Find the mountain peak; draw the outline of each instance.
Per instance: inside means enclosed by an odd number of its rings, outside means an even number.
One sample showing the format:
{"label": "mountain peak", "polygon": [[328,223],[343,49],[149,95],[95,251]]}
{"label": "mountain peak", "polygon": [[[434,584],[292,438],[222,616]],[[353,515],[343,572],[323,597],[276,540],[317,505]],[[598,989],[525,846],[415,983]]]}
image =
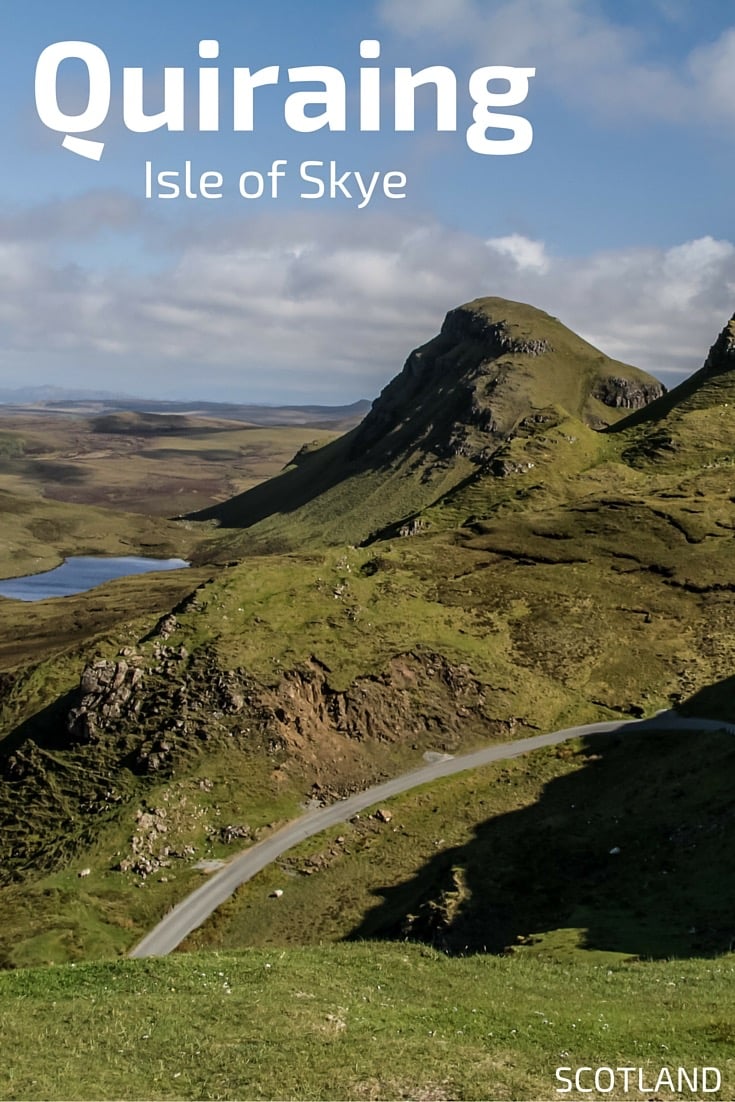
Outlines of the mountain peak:
{"label": "mountain peak", "polygon": [[438,335],[411,352],[401,372],[386,386],[361,424],[339,439],[304,456],[275,479],[197,515],[197,519],[215,519],[228,528],[252,528],[256,546],[290,547],[299,529],[300,538],[330,542],[362,542],[426,508],[471,478],[506,474],[509,463],[500,456],[515,437],[544,436],[553,425],[569,419],[600,430],[664,393],[663,385],[642,370],[611,359],[563,325],[558,319],[529,305],[495,297],[477,298],[448,312]]}
{"label": "mountain peak", "polygon": [[703,366],[702,371],[710,375],[732,370],[735,366],[735,315],[734,315],[725,326],[717,339],[711,348]]}
{"label": "mountain peak", "polygon": [[553,324],[557,319],[538,309],[525,304],[494,297],[477,298],[452,310],[447,314],[441,330],[442,335],[463,339],[470,336],[487,343],[487,353],[540,355],[552,349],[550,339],[546,336],[534,334]]}
{"label": "mountain peak", "polygon": [[350,454],[353,458],[376,449],[392,454],[420,443],[443,457],[450,451],[477,458],[506,438],[524,418],[534,411],[550,407],[559,408],[598,429],[618,420],[626,411],[641,408],[666,392],[662,384],[642,371],[609,358],[563,325],[558,319],[530,305],[490,296],[473,300],[448,312],[438,336],[411,352],[401,373],[384,389],[355,435]]}

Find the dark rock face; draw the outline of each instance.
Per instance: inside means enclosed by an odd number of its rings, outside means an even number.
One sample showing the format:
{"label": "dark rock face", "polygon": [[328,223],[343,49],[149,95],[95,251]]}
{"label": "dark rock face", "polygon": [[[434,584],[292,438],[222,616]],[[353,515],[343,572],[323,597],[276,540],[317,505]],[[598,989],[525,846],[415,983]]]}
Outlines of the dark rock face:
{"label": "dark rock face", "polygon": [[[435,427],[446,420],[446,434],[435,432],[430,448],[436,455],[473,457],[474,450],[463,438],[463,430],[468,426],[490,435],[500,432],[489,403],[491,394],[509,378],[510,368],[502,357],[541,356],[554,350],[548,339],[514,336],[505,322],[492,320],[469,306],[460,306],[447,314],[439,334],[426,344],[411,352],[401,373],[393,379],[374,402],[370,412],[360,426],[351,450],[351,458],[361,457],[377,445],[389,454],[400,449],[398,438],[394,449],[391,435],[435,402],[437,406],[430,417]],[[483,395],[477,394],[481,382]]]}
{"label": "dark rock face", "polygon": [[450,339],[452,343],[469,340],[482,342],[486,347],[487,356],[496,357],[500,355],[526,355],[537,356],[552,350],[552,344],[546,339],[538,339],[513,337],[504,322],[493,322],[481,314],[473,311],[466,306],[460,306],[447,314],[441,330],[441,336]]}
{"label": "dark rock face", "polygon": [[636,410],[646,406],[666,393],[666,388],[661,383],[655,384],[640,383],[613,376],[600,381],[593,390],[593,396],[609,407]]}
{"label": "dark rock face", "polygon": [[735,314],[711,348],[703,367],[703,372],[710,374],[718,374],[735,368]]}
{"label": "dark rock face", "polygon": [[98,739],[100,725],[105,726],[108,722],[118,720],[127,714],[135,715],[140,707],[139,696],[143,679],[142,657],[137,655],[120,656],[116,662],[99,659],[88,664],[83,670],[80,681],[80,699],[78,705],[71,710],[67,719],[67,730],[78,742],[89,743]]}

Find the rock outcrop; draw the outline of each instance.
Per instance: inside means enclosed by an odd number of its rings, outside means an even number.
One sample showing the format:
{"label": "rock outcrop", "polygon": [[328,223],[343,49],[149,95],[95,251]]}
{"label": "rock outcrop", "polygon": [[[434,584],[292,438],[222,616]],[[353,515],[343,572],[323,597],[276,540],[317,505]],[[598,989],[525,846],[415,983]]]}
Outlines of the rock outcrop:
{"label": "rock outcrop", "polygon": [[80,679],[79,702],[68,714],[66,728],[70,735],[78,741],[87,743],[99,740],[100,730],[113,721],[120,720],[123,716],[132,717],[140,710],[144,658],[140,655],[128,653],[119,657],[117,661],[108,661],[102,658],[93,660],[85,666]]}
{"label": "rock outcrop", "polygon": [[593,396],[598,399],[605,405],[615,409],[636,410],[644,407],[665,394],[666,388],[660,383],[654,380],[649,383],[613,376],[609,376],[598,383],[593,391]]}

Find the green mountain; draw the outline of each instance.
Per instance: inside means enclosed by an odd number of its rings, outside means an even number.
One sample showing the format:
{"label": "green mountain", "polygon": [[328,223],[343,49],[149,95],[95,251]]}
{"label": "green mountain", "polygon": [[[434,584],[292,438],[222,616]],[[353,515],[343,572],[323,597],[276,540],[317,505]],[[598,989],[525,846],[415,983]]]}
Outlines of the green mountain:
{"label": "green mountain", "polygon": [[643,371],[610,359],[542,310],[498,298],[481,298],[449,312],[438,336],[411,353],[401,373],[385,388],[362,423],[339,440],[317,450],[300,453],[281,476],[196,515],[195,520],[216,520],[224,527],[248,530],[248,538],[228,540],[228,549],[261,548],[284,549],[315,540],[321,543],[363,543],[389,528],[397,530],[457,489],[485,475],[501,476],[514,466],[508,452],[515,437],[535,437],[571,416],[590,429],[603,428],[665,393],[661,384]]}
{"label": "green mountain", "polygon": [[[735,448],[727,341],[672,402],[646,374],[608,360],[544,313],[498,300],[479,300],[450,314],[440,335],[413,355],[361,425],[335,443],[303,454],[285,473],[207,515],[233,526],[212,532],[209,561],[167,607],[146,598],[146,581],[116,590],[118,602],[130,593],[129,611],[66,648],[62,642],[35,663],[4,661],[0,688],[0,958],[10,965],[123,952],[197,881],[196,859],[227,857],[237,838],[260,837],[312,797],[328,800],[420,763],[423,752],[457,752],[489,741],[599,719],[645,714],[693,699],[691,709],[733,718],[729,684],[735,659],[732,458]],[[107,599],[101,592],[64,601],[63,616],[74,624]],[[637,788],[629,798],[644,822],[650,811]],[[696,826],[707,788],[686,810]],[[560,777],[580,766],[573,754],[558,765]],[[675,446],[652,447],[665,431]],[[666,795],[655,806],[665,819]]]}
{"label": "green mountain", "polygon": [[671,391],[611,427],[611,433],[621,433],[628,442],[625,455],[628,462],[640,468],[681,469],[691,468],[695,461],[710,470],[729,464],[732,451],[732,411],[735,406],[735,317],[733,317],[712,346],[702,368]]}
{"label": "green mountain", "polygon": [[665,395],[660,396],[639,411],[619,421],[616,427],[617,431],[625,431],[632,427],[643,424],[659,424],[670,416],[679,417],[691,411],[726,406],[735,400],[735,315],[733,315],[712,346],[702,368]]}

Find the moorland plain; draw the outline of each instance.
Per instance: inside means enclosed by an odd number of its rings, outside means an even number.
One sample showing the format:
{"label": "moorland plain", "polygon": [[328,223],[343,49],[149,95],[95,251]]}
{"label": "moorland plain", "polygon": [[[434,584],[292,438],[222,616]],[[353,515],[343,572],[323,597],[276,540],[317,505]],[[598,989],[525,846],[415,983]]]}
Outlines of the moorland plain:
{"label": "moorland plain", "polygon": [[[13,577],[50,570],[69,555],[111,555],[140,554],[161,558],[190,555],[201,539],[204,525],[195,533],[190,525],[171,522],[173,517],[224,499],[280,472],[298,452],[329,441],[360,417],[346,409],[263,408],[260,421],[237,421],[241,407],[216,407],[219,417],[211,411],[166,413],[124,408],[107,409],[99,403],[70,403],[60,406],[13,407],[0,405],[0,577]],[[243,407],[254,419],[258,411]]]}

